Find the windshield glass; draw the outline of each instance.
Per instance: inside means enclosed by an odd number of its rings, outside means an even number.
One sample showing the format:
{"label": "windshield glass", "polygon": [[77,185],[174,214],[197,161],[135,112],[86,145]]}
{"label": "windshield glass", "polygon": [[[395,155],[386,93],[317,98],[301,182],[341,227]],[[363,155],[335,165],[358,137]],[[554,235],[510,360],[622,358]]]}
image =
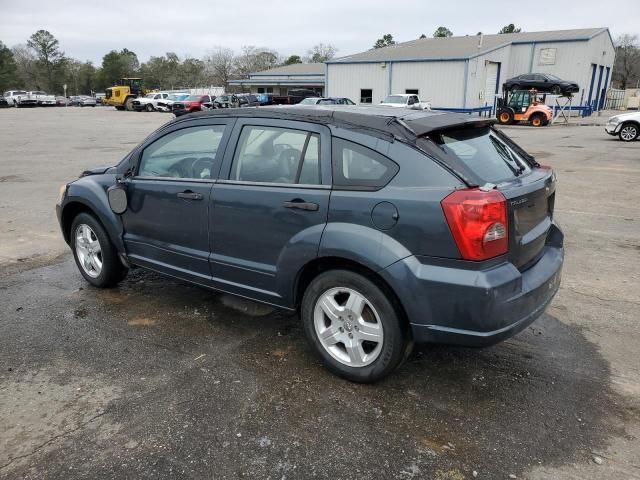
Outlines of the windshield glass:
{"label": "windshield glass", "polygon": [[550,74],[546,74],[546,77],[550,80],[557,81],[561,80],[560,78],[554,75]]}
{"label": "windshield glass", "polygon": [[310,97],[301,101],[300,104],[305,105],[305,104],[314,105],[319,102],[319,98],[315,97]]}
{"label": "windshield glass", "polygon": [[156,94],[154,93],[150,93],[152,94],[148,94],[144,97],[147,98],[152,99],[154,98]]}
{"label": "windshield glass", "polygon": [[508,180],[530,171],[530,165],[518,153],[503,141],[488,127],[472,128],[435,133],[430,135],[431,140],[440,146],[444,154],[445,160],[448,156],[464,163],[468,167],[485,182],[496,183]]}
{"label": "windshield glass", "polygon": [[191,95],[186,98],[187,101],[200,101],[202,97],[200,96],[202,95]]}
{"label": "windshield glass", "polygon": [[401,96],[397,95],[390,95],[385,98],[384,103],[406,104],[406,97]]}

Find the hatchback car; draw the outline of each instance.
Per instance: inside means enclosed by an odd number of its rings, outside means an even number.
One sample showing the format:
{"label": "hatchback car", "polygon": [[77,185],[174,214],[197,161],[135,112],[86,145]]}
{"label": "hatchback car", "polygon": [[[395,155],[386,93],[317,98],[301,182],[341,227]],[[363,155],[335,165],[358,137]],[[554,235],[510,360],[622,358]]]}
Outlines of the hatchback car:
{"label": "hatchback car", "polygon": [[57,212],[63,235],[85,280],[98,287],[110,287],[122,280],[130,268],[141,267],[207,287],[299,312],[306,336],[326,366],[335,373],[353,381],[370,382],[386,376],[403,361],[413,343],[435,342],[473,346],[491,345],[522,330],[542,314],[558,289],[563,261],[563,235],[553,218],[556,178],[551,168],[541,165],[487,120],[454,113],[397,110],[380,107],[290,107],[206,111],[178,118],[157,130],[115,166],[93,169],[61,188]]}

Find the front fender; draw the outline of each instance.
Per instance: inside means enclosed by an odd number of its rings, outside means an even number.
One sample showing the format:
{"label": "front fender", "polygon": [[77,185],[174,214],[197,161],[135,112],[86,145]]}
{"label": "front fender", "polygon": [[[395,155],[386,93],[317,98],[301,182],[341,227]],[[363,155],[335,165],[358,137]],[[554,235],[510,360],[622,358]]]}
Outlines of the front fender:
{"label": "front fender", "polygon": [[410,256],[411,252],[400,243],[382,231],[369,227],[348,223],[328,223],[322,236],[318,257],[339,257],[357,262],[377,272],[385,268],[403,258]]}
{"label": "front fender", "polygon": [[[108,202],[107,189],[115,184],[115,175],[102,175],[98,176],[87,176],[69,184],[66,197],[61,207],[61,222],[64,226],[69,220],[66,216],[77,209],[79,203],[89,209],[99,220],[104,227],[111,241],[119,253],[125,253],[124,243],[122,239],[123,233],[123,228],[120,216],[116,215],[111,209]],[[66,240],[67,233],[63,231]]]}

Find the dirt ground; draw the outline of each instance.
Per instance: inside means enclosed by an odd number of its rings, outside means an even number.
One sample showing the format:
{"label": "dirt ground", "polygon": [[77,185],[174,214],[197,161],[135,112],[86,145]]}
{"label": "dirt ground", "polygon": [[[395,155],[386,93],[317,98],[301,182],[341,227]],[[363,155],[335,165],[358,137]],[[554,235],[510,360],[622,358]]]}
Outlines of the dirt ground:
{"label": "dirt ground", "polygon": [[421,348],[391,378],[374,385],[355,385],[336,378],[323,369],[304,340],[297,316],[137,270],[115,290],[97,290],[84,283],[60,234],[53,210],[59,187],[89,167],[114,163],[156,128],[172,118],[167,114],[124,112],[99,108],[0,109],[0,412],[0,478],[187,478],[476,479],[640,479],[640,339],[638,314],[640,302],[640,141],[624,145],[596,126],[508,127],[505,131],[559,175],[555,215],[565,232],[566,260],[560,291],[545,315],[517,337],[483,350],[436,346]]}

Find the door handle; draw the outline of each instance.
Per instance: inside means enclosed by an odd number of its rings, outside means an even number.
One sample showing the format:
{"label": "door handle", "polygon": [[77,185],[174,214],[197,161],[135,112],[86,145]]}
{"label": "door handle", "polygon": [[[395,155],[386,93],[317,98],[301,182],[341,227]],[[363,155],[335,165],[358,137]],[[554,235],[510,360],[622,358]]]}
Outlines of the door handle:
{"label": "door handle", "polygon": [[190,200],[201,200],[203,199],[203,195],[199,193],[193,192],[188,190],[186,191],[177,193],[177,197],[180,198]]}
{"label": "door handle", "polygon": [[301,199],[295,199],[291,201],[284,202],[283,206],[286,208],[306,210],[309,211],[317,211],[319,208],[319,204],[311,202],[306,202]]}

